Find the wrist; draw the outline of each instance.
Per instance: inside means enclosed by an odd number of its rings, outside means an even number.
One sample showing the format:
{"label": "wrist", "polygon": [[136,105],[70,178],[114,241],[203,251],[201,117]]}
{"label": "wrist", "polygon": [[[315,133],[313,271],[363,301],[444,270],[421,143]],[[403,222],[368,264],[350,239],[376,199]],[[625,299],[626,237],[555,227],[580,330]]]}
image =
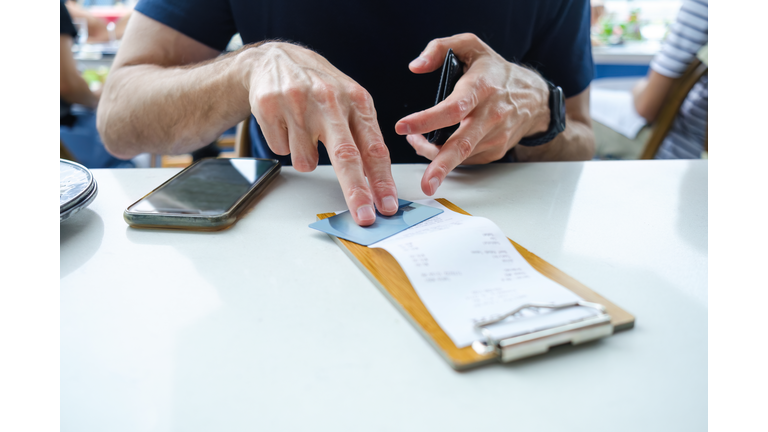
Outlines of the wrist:
{"label": "wrist", "polygon": [[230,82],[238,83],[242,86],[238,94],[242,94],[243,98],[238,98],[243,105],[243,109],[247,111],[246,116],[251,113],[250,100],[250,92],[252,84],[256,78],[262,71],[262,66],[264,65],[266,52],[271,48],[267,42],[260,42],[251,44],[245,46],[236,52],[233,61],[234,63],[229,70],[236,75]]}
{"label": "wrist", "polygon": [[549,129],[551,117],[549,102],[549,95],[550,91],[547,82],[537,73],[531,71],[534,76],[532,87],[534,106],[531,110],[532,116],[529,129],[523,137],[528,137],[545,132]]}
{"label": "wrist", "polygon": [[548,143],[557,137],[560,133],[564,131],[566,126],[566,110],[564,97],[562,89],[547,81],[545,81],[548,88],[548,100],[549,122],[546,130],[528,135],[524,136],[518,143],[519,145],[533,147],[543,145]]}
{"label": "wrist", "polygon": [[234,64],[232,70],[241,75],[237,78],[247,90],[250,88],[250,84],[252,77],[256,72],[263,57],[263,44],[261,43],[245,45],[234,53]]}
{"label": "wrist", "polygon": [[274,50],[286,51],[281,46],[292,45],[284,42],[269,40],[262,41],[246,45],[239,50],[235,52],[237,63],[235,69],[243,73],[241,79],[246,89],[249,89],[252,81],[258,74],[262,72],[262,68],[266,63],[270,53],[274,55]]}

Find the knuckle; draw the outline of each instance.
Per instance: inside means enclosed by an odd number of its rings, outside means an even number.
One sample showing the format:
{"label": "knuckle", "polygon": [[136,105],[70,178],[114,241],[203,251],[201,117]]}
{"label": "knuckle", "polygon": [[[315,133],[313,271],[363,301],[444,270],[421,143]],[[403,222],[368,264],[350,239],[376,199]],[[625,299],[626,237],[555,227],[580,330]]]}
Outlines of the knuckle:
{"label": "knuckle", "polygon": [[460,35],[459,36],[460,40],[465,43],[473,45],[483,44],[482,39],[476,35],[477,34],[467,32]]}
{"label": "knuckle", "polygon": [[486,97],[496,93],[498,89],[490,79],[486,76],[480,76],[475,82],[475,86],[476,92]]}
{"label": "knuckle", "polygon": [[[432,49],[435,50],[440,50],[444,48],[445,48],[446,38],[437,38],[439,39],[434,39],[428,44],[428,47]],[[429,46],[430,44],[432,46],[430,47]]]}
{"label": "knuckle", "polygon": [[302,115],[306,109],[307,103],[307,89],[302,86],[291,86],[284,91],[284,95],[285,101],[281,103],[278,98],[282,97],[278,95],[275,99],[275,105],[271,107],[269,106],[265,106],[269,112],[271,108],[274,108],[270,111],[276,112],[280,104],[285,103],[284,108],[293,113],[293,117],[297,118],[302,117]]}
{"label": "knuckle", "polygon": [[303,104],[306,99],[307,90],[304,86],[294,85],[284,90],[284,94],[288,101],[294,105]]}
{"label": "knuckle", "polygon": [[464,116],[468,109],[469,105],[469,101],[465,99],[461,99],[456,102],[450,105],[448,109],[449,116],[454,120],[461,120]]}
{"label": "knuckle", "polygon": [[361,185],[350,185],[347,190],[347,196],[349,201],[359,201],[368,202],[372,201],[372,196],[369,188]]}
{"label": "knuckle", "polygon": [[260,92],[255,95],[256,103],[255,105],[258,106],[272,107],[278,104],[280,96],[280,92],[270,90],[266,91]]}
{"label": "knuckle", "polygon": [[366,106],[372,103],[372,98],[368,91],[363,88],[363,87],[358,85],[354,85],[349,91],[349,95],[350,99],[355,105],[362,106]]}
{"label": "knuckle", "polygon": [[389,159],[389,154],[388,147],[381,141],[375,141],[369,144],[367,149],[369,154],[372,158],[379,159]]}
{"label": "knuckle", "polygon": [[500,123],[504,121],[507,117],[508,111],[504,106],[498,106],[491,109],[489,119],[495,123]]}
{"label": "knuckle", "polygon": [[458,40],[464,43],[471,41],[474,34],[467,32],[459,34],[456,36]]}
{"label": "knuckle", "polygon": [[312,91],[314,98],[320,102],[324,104],[333,104],[336,98],[336,94],[335,90],[331,86],[326,83],[318,83],[313,86]]}
{"label": "knuckle", "polygon": [[374,191],[382,193],[387,193],[395,188],[395,182],[391,179],[381,179],[370,182],[370,186]]}
{"label": "knuckle", "polygon": [[471,154],[473,149],[473,145],[469,139],[465,137],[458,137],[455,142],[455,147],[456,147],[461,158],[463,160],[467,159]]}
{"label": "knuckle", "polygon": [[341,162],[351,162],[360,161],[361,158],[359,150],[355,144],[351,142],[343,142],[336,145],[333,150],[333,154],[335,159]]}
{"label": "knuckle", "polygon": [[439,177],[442,178],[446,178],[449,173],[451,169],[446,165],[444,161],[439,161],[435,160],[434,162],[433,160],[434,170],[435,170],[439,173]]}

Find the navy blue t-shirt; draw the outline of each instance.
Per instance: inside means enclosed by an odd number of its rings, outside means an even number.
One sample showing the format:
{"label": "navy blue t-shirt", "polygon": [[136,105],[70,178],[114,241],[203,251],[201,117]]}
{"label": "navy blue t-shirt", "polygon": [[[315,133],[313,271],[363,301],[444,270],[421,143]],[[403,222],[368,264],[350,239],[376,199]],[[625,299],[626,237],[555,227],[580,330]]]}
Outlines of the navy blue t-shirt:
{"label": "navy blue t-shirt", "polygon": [[[405,116],[434,105],[440,73],[418,75],[409,71],[408,64],[420,54],[430,40],[467,32],[474,33],[507,60],[535,68],[548,80],[563,88],[566,97],[574,96],[586,89],[594,74],[589,33],[590,21],[590,0],[479,0],[472,2],[454,0],[426,1],[400,0],[374,1],[331,0],[321,1],[293,0],[140,0],[136,10],[212,48],[223,51],[233,35],[239,32],[244,44],[270,39],[298,42],[314,50],[369,91],[373,99],[382,133],[394,163],[429,162],[418,155],[403,137],[394,132],[395,123]],[[262,141],[256,144],[255,155],[262,157],[275,157]],[[321,150],[321,163],[328,163],[327,156]],[[285,163],[290,159],[279,157]]]}

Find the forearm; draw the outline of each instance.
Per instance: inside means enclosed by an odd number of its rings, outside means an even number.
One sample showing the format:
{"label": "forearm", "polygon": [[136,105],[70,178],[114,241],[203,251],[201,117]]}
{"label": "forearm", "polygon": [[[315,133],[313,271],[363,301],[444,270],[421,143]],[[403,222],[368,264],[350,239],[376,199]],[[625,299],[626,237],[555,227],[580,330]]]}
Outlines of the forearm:
{"label": "forearm", "polygon": [[242,50],[236,54],[220,57],[211,61],[183,67],[167,67],[143,64],[122,66],[111,72],[104,89],[97,115],[97,127],[108,150],[117,157],[129,158],[143,152],[170,154],[179,154],[188,152],[213,142],[224,131],[245,118],[250,112],[247,85],[247,67]]}
{"label": "forearm", "polygon": [[581,119],[574,119],[566,115],[566,126],[565,130],[549,143],[540,146],[532,147],[517,145],[514,148],[516,159],[522,162],[545,161],[571,161],[590,160],[594,156],[595,148],[595,138],[590,124],[586,123]]}
{"label": "forearm", "polygon": [[654,70],[650,70],[646,79],[641,79],[635,86],[632,91],[635,108],[638,114],[644,118],[649,122],[654,122],[674,81],[673,79],[660,74]]}
{"label": "forearm", "polygon": [[60,40],[60,97],[67,102],[74,104],[80,104],[92,108],[96,108],[98,102],[98,98],[90,89],[78,70],[71,51],[72,43],[72,38],[68,35],[61,35]]}
{"label": "forearm", "polygon": [[95,94],[91,91],[84,79],[78,75],[66,77],[62,75],[60,83],[60,97],[67,102],[74,104],[79,104],[90,108],[95,109],[98,103],[98,99]]}

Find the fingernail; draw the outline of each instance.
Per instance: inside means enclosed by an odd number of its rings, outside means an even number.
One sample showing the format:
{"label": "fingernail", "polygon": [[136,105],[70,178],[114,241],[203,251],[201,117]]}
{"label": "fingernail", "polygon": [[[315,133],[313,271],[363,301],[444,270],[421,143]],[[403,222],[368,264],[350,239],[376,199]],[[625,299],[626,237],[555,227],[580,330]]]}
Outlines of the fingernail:
{"label": "fingernail", "polygon": [[364,221],[368,220],[375,219],[375,214],[372,206],[370,205],[365,205],[360,207],[359,207],[357,211],[357,215],[359,220]]}
{"label": "fingernail", "polygon": [[429,184],[433,195],[436,191],[437,191],[437,189],[440,185],[440,180],[436,177],[434,177],[429,180]]}
{"label": "fingernail", "polygon": [[397,133],[401,135],[406,135],[411,134],[411,128],[409,124],[405,123],[397,123],[395,128]]}
{"label": "fingernail", "polygon": [[388,213],[397,211],[398,206],[397,203],[396,199],[392,196],[388,196],[382,199],[382,210],[383,210]]}
{"label": "fingernail", "polygon": [[411,62],[409,66],[412,67],[417,68],[423,66],[427,63],[427,60],[419,56]]}

